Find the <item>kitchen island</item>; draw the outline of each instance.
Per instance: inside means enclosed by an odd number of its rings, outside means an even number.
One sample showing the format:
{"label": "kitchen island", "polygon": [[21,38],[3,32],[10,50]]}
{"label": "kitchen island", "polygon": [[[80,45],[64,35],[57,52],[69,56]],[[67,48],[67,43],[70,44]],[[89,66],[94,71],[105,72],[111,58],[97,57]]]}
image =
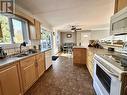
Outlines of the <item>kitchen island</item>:
{"label": "kitchen island", "polygon": [[86,50],[88,50],[84,47],[80,47],[74,46],[73,49],[73,63],[76,64],[86,64]]}

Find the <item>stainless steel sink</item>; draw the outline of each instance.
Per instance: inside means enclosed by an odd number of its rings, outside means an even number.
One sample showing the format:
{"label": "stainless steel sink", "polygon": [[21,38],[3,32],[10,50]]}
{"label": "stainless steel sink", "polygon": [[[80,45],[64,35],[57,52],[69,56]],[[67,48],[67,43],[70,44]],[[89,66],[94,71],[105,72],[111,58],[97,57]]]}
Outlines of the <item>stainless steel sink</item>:
{"label": "stainless steel sink", "polygon": [[18,54],[14,56],[17,57],[22,57],[30,55],[36,53],[36,51],[35,51],[31,49],[31,50],[26,51]]}
{"label": "stainless steel sink", "polygon": [[22,54],[17,54],[16,57],[21,57],[28,56],[30,54],[26,54],[24,53]]}

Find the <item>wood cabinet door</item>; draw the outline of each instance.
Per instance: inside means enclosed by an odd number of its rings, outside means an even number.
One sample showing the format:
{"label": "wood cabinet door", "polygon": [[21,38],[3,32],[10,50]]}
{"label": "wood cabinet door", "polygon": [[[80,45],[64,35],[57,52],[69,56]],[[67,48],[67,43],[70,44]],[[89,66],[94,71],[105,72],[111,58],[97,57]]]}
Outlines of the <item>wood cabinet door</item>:
{"label": "wood cabinet door", "polygon": [[127,0],[115,0],[115,4],[114,13],[116,13],[120,11],[122,9],[126,7],[127,7]]}
{"label": "wood cabinet door", "polygon": [[94,53],[90,52],[92,51],[87,50],[87,64],[86,64],[89,71],[92,77],[93,77],[94,67],[93,61]]}
{"label": "wood cabinet door", "polygon": [[44,57],[44,53],[37,55],[37,59],[36,59],[38,64],[37,68],[38,72],[38,77],[39,77],[44,73],[45,69],[45,65],[44,61],[45,63]]}
{"label": "wood cabinet door", "polygon": [[23,89],[25,93],[27,89],[28,90],[36,80],[37,79],[36,72],[35,59],[35,57],[31,57],[26,59],[25,59],[21,61],[20,62],[21,67],[21,71],[23,83]]}
{"label": "wood cabinet door", "polygon": [[21,95],[21,92],[19,78],[17,68],[17,66],[15,65],[13,65],[7,68],[5,68],[5,69],[0,71],[0,95]]}
{"label": "wood cabinet door", "polygon": [[127,7],[127,0],[119,0],[117,1],[118,3],[118,11],[119,11],[124,8]]}
{"label": "wood cabinet door", "polygon": [[35,26],[34,25],[29,23],[29,28],[28,26],[29,32],[30,41],[31,40],[36,40],[36,35]]}
{"label": "wood cabinet door", "polygon": [[36,35],[36,39],[41,39],[41,31],[40,22],[36,20],[35,21],[35,27]]}

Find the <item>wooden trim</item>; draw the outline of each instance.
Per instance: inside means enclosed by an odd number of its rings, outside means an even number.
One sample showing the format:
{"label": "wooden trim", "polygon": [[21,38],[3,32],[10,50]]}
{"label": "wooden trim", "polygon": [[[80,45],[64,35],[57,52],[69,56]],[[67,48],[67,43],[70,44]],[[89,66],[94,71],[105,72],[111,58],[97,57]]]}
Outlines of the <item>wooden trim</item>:
{"label": "wooden trim", "polygon": [[114,14],[118,12],[118,0],[115,0],[114,12]]}
{"label": "wooden trim", "polygon": [[15,15],[26,20],[27,20],[32,24],[34,24],[34,18],[28,15],[22,11],[17,8],[16,7],[15,14]]}

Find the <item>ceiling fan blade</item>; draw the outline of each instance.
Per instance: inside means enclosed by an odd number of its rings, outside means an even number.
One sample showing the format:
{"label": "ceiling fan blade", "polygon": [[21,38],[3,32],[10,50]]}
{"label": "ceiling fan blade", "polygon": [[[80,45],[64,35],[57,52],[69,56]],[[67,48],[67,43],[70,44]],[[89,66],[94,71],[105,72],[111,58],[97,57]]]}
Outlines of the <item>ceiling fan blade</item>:
{"label": "ceiling fan blade", "polygon": [[82,30],[82,28],[78,28],[75,30]]}
{"label": "ceiling fan blade", "polygon": [[71,30],[76,30],[76,27],[72,27]]}

